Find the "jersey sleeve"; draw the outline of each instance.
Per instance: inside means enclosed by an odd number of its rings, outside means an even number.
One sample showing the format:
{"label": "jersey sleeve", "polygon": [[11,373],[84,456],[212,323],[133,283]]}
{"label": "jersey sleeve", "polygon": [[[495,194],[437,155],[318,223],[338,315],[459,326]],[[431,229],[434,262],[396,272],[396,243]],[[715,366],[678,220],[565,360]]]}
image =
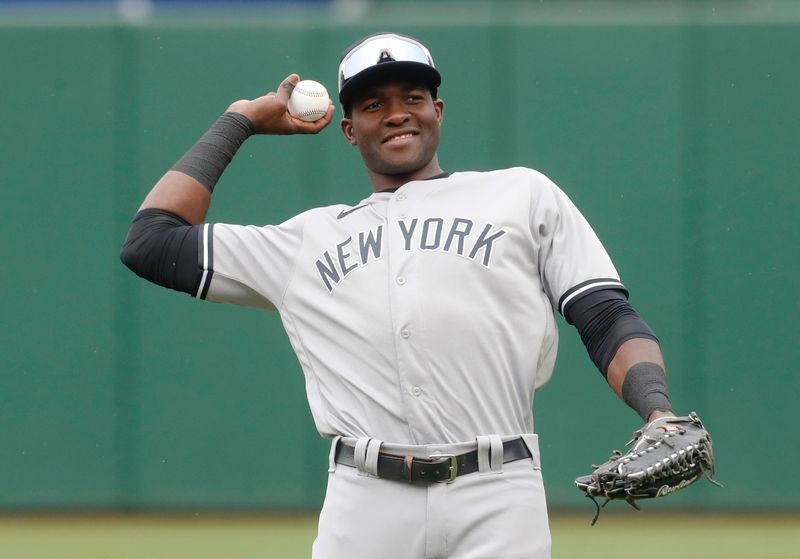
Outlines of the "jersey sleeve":
{"label": "jersey sleeve", "polygon": [[216,223],[202,225],[199,241],[199,257],[203,273],[196,296],[209,301],[273,309],[280,307],[284,293],[293,273],[296,257],[301,248],[306,214],[301,214],[281,224],[260,227]]}
{"label": "jersey sleeve", "polygon": [[531,207],[531,230],[539,248],[539,269],[544,289],[553,306],[564,315],[571,302],[584,295],[602,289],[619,289],[627,293],[605,248],[585,218],[564,192],[545,176],[537,173],[539,185]]}

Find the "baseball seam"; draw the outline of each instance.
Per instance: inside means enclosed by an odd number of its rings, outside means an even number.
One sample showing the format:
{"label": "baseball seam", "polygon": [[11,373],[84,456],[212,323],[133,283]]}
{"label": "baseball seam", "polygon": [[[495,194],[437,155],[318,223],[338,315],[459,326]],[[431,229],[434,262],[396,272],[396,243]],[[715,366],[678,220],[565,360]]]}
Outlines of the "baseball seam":
{"label": "baseball seam", "polygon": [[323,115],[328,111],[326,110],[318,109],[314,109],[312,110],[308,110],[295,113],[292,115],[299,117],[319,114]]}
{"label": "baseball seam", "polygon": [[295,91],[309,96],[318,97],[323,97],[328,93],[324,92],[315,92],[303,89],[297,89],[296,87]]}

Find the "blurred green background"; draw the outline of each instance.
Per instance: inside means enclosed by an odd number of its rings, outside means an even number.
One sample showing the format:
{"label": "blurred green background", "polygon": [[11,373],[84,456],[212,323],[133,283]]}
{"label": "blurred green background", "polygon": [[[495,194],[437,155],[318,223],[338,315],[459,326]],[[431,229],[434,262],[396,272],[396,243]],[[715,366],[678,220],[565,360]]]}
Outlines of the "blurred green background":
{"label": "blurred green background", "polygon": [[[659,335],[668,364],[673,401],[681,413],[697,409],[714,437],[721,490],[704,483],[648,507],[664,510],[795,512],[800,508],[800,488],[785,481],[800,457],[794,419],[797,406],[798,252],[800,109],[800,5],[780,1],[680,2],[339,2],[300,7],[275,5],[193,9],[172,5],[131,14],[106,7],[39,8],[0,2],[0,183],[2,194],[0,287],[3,293],[0,393],[0,512],[276,512],[317,510],[324,495],[328,444],[317,435],[306,404],[302,375],[276,314],[205,304],[143,282],[122,266],[117,257],[130,220],[148,189],[234,99],[262,95],[292,71],[322,82],[333,92],[340,51],[367,33],[389,29],[412,34],[428,45],[445,79],[439,93],[446,103],[440,160],[447,171],[529,166],[547,174],[573,198],[603,240],[631,292],[631,301]],[[359,201],[371,191],[359,157],[333,126],[316,138],[254,138],[247,142],[215,191],[211,221],[263,224],[280,222],[312,206]],[[562,345],[553,381],[536,395],[535,413],[551,510],[593,510],[573,489],[572,480],[623,442],[640,421],[617,401],[587,357],[575,332],[562,323]]]}

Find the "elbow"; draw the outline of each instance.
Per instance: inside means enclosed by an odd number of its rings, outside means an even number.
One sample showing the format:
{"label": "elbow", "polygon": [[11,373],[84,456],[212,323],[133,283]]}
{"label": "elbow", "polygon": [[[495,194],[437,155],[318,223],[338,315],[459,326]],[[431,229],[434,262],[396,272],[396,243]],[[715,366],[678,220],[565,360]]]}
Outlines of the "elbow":
{"label": "elbow", "polygon": [[138,276],[158,285],[183,291],[179,280],[185,276],[192,280],[197,263],[197,237],[188,239],[194,228],[183,222],[179,216],[160,210],[144,210],[135,217],[121,250],[119,258],[124,265]]}
{"label": "elbow", "polygon": [[129,269],[139,276],[148,279],[148,267],[153,265],[153,257],[158,246],[159,239],[166,229],[158,220],[158,213],[148,210],[138,212],[132,221],[119,255],[120,261]]}
{"label": "elbow", "polygon": [[126,267],[132,271],[135,271],[135,260],[133,251],[129,249],[127,243],[123,246],[119,256],[120,260]]}
{"label": "elbow", "polygon": [[126,241],[121,250],[119,257],[121,262],[130,270],[140,276],[142,276],[142,260],[139,252],[135,248],[135,244],[126,239]]}

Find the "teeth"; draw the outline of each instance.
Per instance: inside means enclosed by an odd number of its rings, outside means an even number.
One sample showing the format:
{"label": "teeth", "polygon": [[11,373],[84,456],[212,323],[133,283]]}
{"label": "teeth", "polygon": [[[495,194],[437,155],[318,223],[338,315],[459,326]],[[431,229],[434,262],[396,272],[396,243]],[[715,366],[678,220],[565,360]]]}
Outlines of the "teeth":
{"label": "teeth", "polygon": [[391,137],[389,141],[397,140],[402,139],[409,138],[413,136],[413,134],[409,134],[411,133],[407,134],[400,135],[392,137]]}

